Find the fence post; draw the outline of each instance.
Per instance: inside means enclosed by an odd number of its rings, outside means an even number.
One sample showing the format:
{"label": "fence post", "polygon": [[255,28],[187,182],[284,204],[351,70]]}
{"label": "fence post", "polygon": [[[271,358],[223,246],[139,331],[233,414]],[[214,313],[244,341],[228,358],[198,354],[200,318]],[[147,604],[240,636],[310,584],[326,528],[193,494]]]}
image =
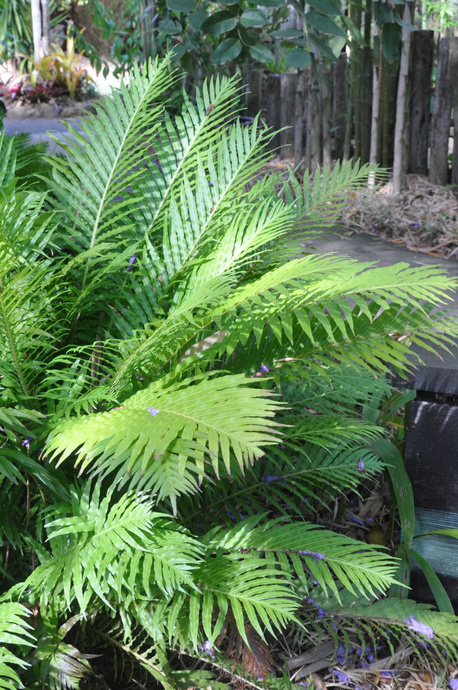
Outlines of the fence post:
{"label": "fence post", "polygon": [[408,171],[412,173],[428,175],[428,156],[430,121],[431,82],[434,54],[434,32],[428,30],[416,31],[412,34],[412,56],[409,79],[411,87],[410,110],[410,127],[409,148]]}
{"label": "fence post", "polygon": [[440,39],[437,73],[431,128],[431,142],[429,178],[432,183],[440,185],[446,185],[448,181],[448,159],[452,100],[458,65],[458,38],[447,38]]}

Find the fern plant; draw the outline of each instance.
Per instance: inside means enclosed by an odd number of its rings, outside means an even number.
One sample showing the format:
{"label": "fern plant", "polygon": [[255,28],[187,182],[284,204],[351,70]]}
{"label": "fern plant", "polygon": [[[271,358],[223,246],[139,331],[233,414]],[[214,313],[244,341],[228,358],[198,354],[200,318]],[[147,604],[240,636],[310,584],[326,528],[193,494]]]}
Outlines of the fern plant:
{"label": "fern plant", "polygon": [[[381,471],[383,464],[371,444],[383,431],[360,411],[388,394],[387,370],[406,371],[411,343],[428,348],[447,345],[456,334],[456,323],[438,309],[455,284],[435,267],[376,267],[339,256],[300,250],[302,240],[333,221],[350,187],[365,182],[369,167],[349,164],[316,174],[300,188],[292,176],[259,174],[270,155],[265,146],[273,134],[257,119],[251,128],[242,127],[236,115],[240,86],[235,79],[217,78],[206,83],[175,120],[168,116],[163,94],[175,81],[169,58],[133,71],[130,81],[83,120],[80,133],[70,126],[64,157],[51,158],[45,193],[21,180],[7,146],[0,149],[1,166],[9,180],[1,195],[0,252],[0,423],[4,432],[0,492],[4,498],[14,491],[2,518],[4,601],[25,602],[36,610],[35,651],[28,659],[36,682],[76,688],[91,662],[66,636],[85,631],[135,659],[163,688],[189,687],[190,675],[170,664],[168,652],[187,653],[221,668],[226,662],[208,655],[236,638],[246,654],[289,626],[303,625],[303,603],[310,593],[341,605],[352,600],[377,601],[396,581],[397,561],[381,547],[361,543],[316,524],[316,509]],[[265,677],[274,667],[245,662],[241,672]],[[457,645],[455,622],[444,628],[449,645]],[[208,670],[191,682],[208,684]]]}

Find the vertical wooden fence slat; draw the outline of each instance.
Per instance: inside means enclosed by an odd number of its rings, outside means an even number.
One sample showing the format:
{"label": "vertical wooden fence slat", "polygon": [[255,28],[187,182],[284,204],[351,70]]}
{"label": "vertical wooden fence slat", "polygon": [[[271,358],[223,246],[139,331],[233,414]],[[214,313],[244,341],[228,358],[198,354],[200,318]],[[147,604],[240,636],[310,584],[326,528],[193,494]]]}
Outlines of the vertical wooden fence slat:
{"label": "vertical wooden fence slat", "polygon": [[342,159],[344,151],[345,129],[347,114],[347,57],[345,53],[342,53],[334,65],[333,76],[333,91],[332,114],[332,124],[334,139],[334,154],[337,159]]}
{"label": "vertical wooden fence slat", "polygon": [[[279,130],[281,126],[281,114],[280,110],[281,96],[280,84],[281,80],[281,75],[277,74],[267,74],[264,80],[266,111],[266,121],[269,126],[276,130]],[[271,147],[276,149],[280,146],[281,142],[280,134],[278,134],[271,140]]]}
{"label": "vertical wooden fence slat", "polygon": [[281,147],[280,158],[287,159],[294,158],[294,144],[295,136],[294,132],[295,118],[295,97],[297,85],[297,73],[285,73],[281,75],[280,86],[281,99],[280,103],[281,123],[281,127],[284,128],[280,135]]}
{"label": "vertical wooden fence slat", "polygon": [[297,87],[295,99],[294,150],[294,163],[295,167],[299,166],[304,161],[305,155],[305,151],[307,124],[307,103],[308,81],[308,70],[303,70],[298,77]]}
{"label": "vertical wooden fence slat", "polygon": [[446,38],[441,39],[439,46],[438,62],[431,128],[431,146],[430,155],[429,178],[432,183],[440,185],[446,185],[448,181],[448,154],[450,131],[452,101],[458,66],[458,38]]}
{"label": "vertical wooden fence slat", "polygon": [[410,126],[408,172],[424,175],[428,175],[428,156],[430,121],[431,80],[434,56],[434,32],[427,30],[412,32],[412,53],[409,79],[411,87],[410,108]]}
{"label": "vertical wooden fence slat", "polygon": [[322,122],[321,128],[322,132],[322,165],[330,168],[332,163],[331,140],[331,129],[332,107],[331,99],[332,77],[331,66],[321,62],[320,67],[321,109],[320,107]]}

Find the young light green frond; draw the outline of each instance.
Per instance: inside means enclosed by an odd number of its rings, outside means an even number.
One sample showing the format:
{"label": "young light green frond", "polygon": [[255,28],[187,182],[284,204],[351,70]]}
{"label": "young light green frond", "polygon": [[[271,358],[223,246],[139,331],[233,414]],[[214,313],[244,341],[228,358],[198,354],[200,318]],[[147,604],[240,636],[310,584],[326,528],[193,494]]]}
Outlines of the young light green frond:
{"label": "young light green frond", "polygon": [[[253,382],[242,376],[201,376],[161,388],[160,380],[127,399],[122,407],[106,413],[93,414],[58,425],[48,442],[47,450],[50,460],[60,456],[60,462],[77,453],[75,463],[83,471],[90,467],[104,476],[110,474],[117,485],[139,485],[159,495],[159,499],[170,498],[175,501],[176,495],[197,490],[197,481],[209,473],[219,473],[221,461],[229,472],[233,454],[240,467],[251,463],[265,452],[265,447],[278,442],[278,432],[272,416],[281,408],[281,403],[273,399],[271,393],[252,386]],[[171,494],[170,482],[163,482],[170,470],[183,477]],[[192,468],[195,480],[189,485],[190,476],[184,472],[188,466]]]}
{"label": "young light green frond", "polygon": [[154,162],[160,174],[142,177],[138,185],[139,192],[146,203],[142,204],[137,214],[138,222],[145,230],[145,236],[154,236],[157,232],[162,233],[164,222],[163,217],[169,207],[173,195],[178,197],[182,179],[195,171],[200,156],[209,150],[212,151],[214,145],[220,138],[237,105],[241,88],[237,79],[229,79],[224,76],[205,81],[201,92],[197,89],[194,104],[185,94],[185,102],[180,115],[173,119],[165,115],[164,125],[153,144],[156,156]]}
{"label": "young light green frond", "polygon": [[385,592],[394,581],[397,568],[397,561],[377,547],[364,545],[359,541],[320,528],[313,524],[302,522],[287,524],[279,524],[280,518],[260,526],[246,526],[244,521],[237,524],[228,531],[214,532],[208,544],[215,549],[233,550],[246,555],[247,561],[252,557],[252,553],[263,554],[269,567],[277,567],[286,573],[294,572],[304,586],[308,588],[308,580],[311,575],[327,593],[329,589],[338,599],[339,595],[336,580],[353,594],[369,599]]}
{"label": "young light green frond", "polygon": [[[232,280],[222,276],[188,294],[178,305],[169,309],[165,319],[161,310],[151,325],[147,325],[135,333],[132,339],[122,342],[120,355],[124,360],[118,368],[111,381],[112,394],[122,399],[131,392],[132,381],[136,375],[150,381],[162,370],[168,366],[173,365],[180,354],[184,357],[193,354],[201,340],[203,330],[212,320],[212,312],[230,290],[233,284]],[[213,338],[213,342],[220,340],[218,335],[211,332],[207,334]],[[209,341],[207,348],[212,345]]]}
{"label": "young light green frond", "polygon": [[318,166],[313,176],[309,173],[304,175],[303,188],[298,182],[291,171],[288,183],[284,183],[284,192],[287,202],[294,205],[298,218],[298,226],[302,230],[329,227],[335,224],[339,217],[340,212],[353,190],[359,186],[366,184],[370,173],[380,173],[378,166],[363,164],[351,160],[342,164],[338,160],[332,170]]}
{"label": "young light green frond", "polygon": [[288,436],[293,441],[304,441],[327,449],[347,447],[358,442],[362,444],[378,436],[383,432],[382,428],[358,419],[341,415],[318,415],[305,412],[299,421],[294,414],[284,416],[284,423],[290,425],[294,424],[294,428],[290,430]]}
{"label": "young light green frond", "polygon": [[196,580],[199,584],[199,591],[190,593],[188,601],[180,603],[188,615],[184,617],[182,634],[190,641],[195,649],[202,640],[202,631],[209,640],[214,641],[221,631],[227,615],[233,616],[239,635],[248,643],[245,626],[249,622],[263,639],[266,629],[272,634],[293,620],[300,601],[291,585],[290,574],[271,567],[261,558],[256,557],[246,558],[233,554],[206,558],[195,573]]}
{"label": "young light green frond", "polygon": [[164,60],[146,64],[141,72],[137,66],[128,85],[123,84],[120,91],[116,92],[97,107],[96,117],[84,118],[80,123],[82,133],[67,124],[69,135],[63,145],[68,156],[64,159],[53,157],[54,182],[53,187],[57,199],[56,208],[65,207],[69,222],[73,226],[71,243],[81,254],[81,245],[87,253],[87,260],[82,279],[82,290],[92,280],[103,257],[91,258],[91,252],[99,245],[108,241],[118,244],[133,227],[132,222],[126,222],[128,216],[138,204],[139,198],[130,189],[142,173],[145,150],[152,146],[154,136],[160,127],[164,108],[158,100],[165,90],[173,84],[175,77],[169,73],[170,57]]}
{"label": "young light green frond", "polygon": [[200,557],[201,549],[197,541],[166,517],[152,512],[151,500],[143,494],[123,494],[116,502],[112,502],[113,492],[101,500],[97,489],[91,494],[87,485],[80,499],[75,494],[73,511],[69,506],[58,506],[57,515],[67,512],[67,516],[48,521],[46,527],[52,552],[49,556],[29,577],[23,587],[32,587],[42,601],[48,601],[49,597],[63,596],[68,607],[76,600],[82,612],[86,611],[91,601],[97,596],[109,609],[139,593],[151,599],[161,592],[168,595],[185,584],[194,587],[192,573]]}
{"label": "young light green frond", "polygon": [[55,313],[53,314],[53,301],[58,295],[48,296],[39,293],[49,282],[49,262],[34,263],[30,266],[14,260],[7,248],[0,244],[0,375],[17,400],[30,398],[33,384],[42,358],[47,356],[59,336],[60,329]]}
{"label": "young light green frond", "polygon": [[4,602],[0,604],[0,688],[7,690],[23,687],[20,677],[17,672],[13,667],[17,666],[23,669],[28,667],[28,663],[24,659],[18,656],[12,651],[11,647],[21,646],[30,647],[34,647],[34,635],[31,633],[32,627],[26,620],[30,617],[30,612],[27,608],[20,604],[15,602]]}

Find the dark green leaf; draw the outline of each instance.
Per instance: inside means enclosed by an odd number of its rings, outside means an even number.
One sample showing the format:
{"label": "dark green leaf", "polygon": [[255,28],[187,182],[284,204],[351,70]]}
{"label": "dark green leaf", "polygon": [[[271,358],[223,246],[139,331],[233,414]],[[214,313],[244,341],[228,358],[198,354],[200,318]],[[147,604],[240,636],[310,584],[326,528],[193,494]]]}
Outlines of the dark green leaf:
{"label": "dark green leaf", "polygon": [[415,30],[415,26],[410,23],[404,21],[396,14],[394,14],[394,19],[397,24],[402,27],[408,30],[409,31],[413,31]]}
{"label": "dark green leaf", "polygon": [[227,38],[217,47],[213,53],[212,58],[212,62],[215,64],[222,64],[235,59],[238,57],[242,50],[242,44],[240,40],[233,38]]}
{"label": "dark green leaf", "polygon": [[248,27],[260,27],[265,25],[269,20],[269,19],[265,12],[263,12],[260,10],[246,10],[241,16],[240,21],[243,26]]}
{"label": "dark green leaf", "polygon": [[400,26],[394,23],[392,24],[385,24],[382,31],[382,49],[385,59],[391,64],[399,54],[400,46],[401,31]]}
{"label": "dark green leaf", "polygon": [[165,19],[160,21],[158,27],[159,31],[163,32],[169,35],[174,35],[178,34],[182,32],[182,28],[181,24],[177,21],[170,19]]}
{"label": "dark green leaf", "polygon": [[271,34],[273,37],[286,40],[286,39],[290,39],[299,38],[303,37],[304,35],[303,31],[296,29],[290,28],[292,29],[286,29],[274,31]]}
{"label": "dark green leaf", "polygon": [[224,11],[218,11],[206,19],[206,21],[202,24],[201,29],[209,35],[221,35],[235,28],[237,24],[237,20],[231,12],[223,10]]}
{"label": "dark green leaf", "polygon": [[337,36],[335,37],[331,37],[328,42],[329,47],[332,51],[336,59],[338,58],[341,53],[343,48],[346,44],[346,39]]}
{"label": "dark green leaf", "polygon": [[277,8],[284,6],[284,0],[263,0],[263,2],[256,3],[260,6],[268,7]]}
{"label": "dark green leaf", "polygon": [[438,576],[430,565],[420,554],[413,550],[411,550],[411,554],[417,561],[420,566],[432,592],[439,611],[454,614],[454,609],[447,593]]}
{"label": "dark green leaf", "polygon": [[332,20],[328,17],[313,10],[311,10],[305,14],[305,19],[307,23],[319,31],[325,34],[343,37],[346,38],[346,34],[341,27],[340,27]]}
{"label": "dark green leaf", "polygon": [[252,58],[262,63],[266,63],[274,60],[275,59],[274,55],[270,49],[266,47],[261,44],[258,44],[250,48],[250,54]]}
{"label": "dark green leaf", "polygon": [[198,8],[196,11],[189,15],[188,20],[189,25],[195,30],[198,31],[201,29],[202,25],[208,16],[206,10],[203,8]]}
{"label": "dark green leaf", "polygon": [[166,0],[167,4],[167,7],[171,10],[175,12],[183,12],[187,13],[192,12],[195,8],[195,4],[194,0]]}
{"label": "dark green leaf", "polygon": [[295,48],[288,54],[286,62],[287,66],[296,68],[297,69],[304,69],[310,64],[311,60],[311,54],[307,51],[300,48]]}
{"label": "dark green leaf", "polygon": [[379,26],[381,26],[387,23],[392,23],[395,21],[394,17],[394,13],[392,9],[384,2],[377,2],[374,9],[374,16],[376,21]]}
{"label": "dark green leaf", "polygon": [[334,62],[336,58],[333,52],[326,41],[321,37],[315,34],[311,33],[309,36],[310,42],[316,46],[320,52],[322,56],[328,58],[332,62]]}
{"label": "dark green leaf", "polygon": [[253,46],[257,43],[257,39],[255,35],[251,32],[246,29],[246,28],[239,24],[237,30],[239,37],[243,44],[249,47]]}
{"label": "dark green leaf", "polygon": [[359,29],[356,25],[352,20],[352,19],[347,16],[342,16],[342,20],[345,26],[349,32],[352,39],[356,41],[360,45],[365,45],[365,42],[361,33]]}
{"label": "dark green leaf", "polygon": [[340,8],[334,0],[308,0],[308,4],[313,7],[317,10],[327,15],[334,16],[340,14]]}

